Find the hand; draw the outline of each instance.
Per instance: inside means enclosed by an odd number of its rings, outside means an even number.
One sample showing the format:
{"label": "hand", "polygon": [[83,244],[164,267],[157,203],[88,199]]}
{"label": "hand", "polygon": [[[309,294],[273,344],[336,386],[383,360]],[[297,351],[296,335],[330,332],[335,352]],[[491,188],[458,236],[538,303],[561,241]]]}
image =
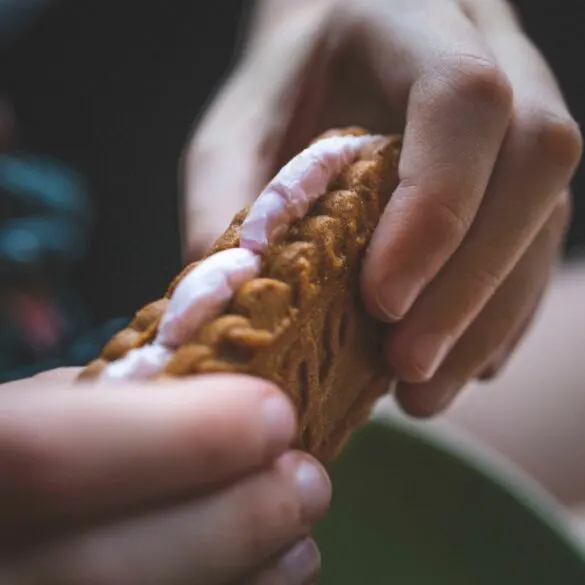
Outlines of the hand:
{"label": "hand", "polygon": [[424,417],[445,408],[469,379],[495,373],[522,337],[536,311],[558,254],[570,214],[568,185],[581,156],[581,135],[543,58],[521,30],[510,7],[502,0],[357,0],[286,3],[263,1],[260,13],[244,55],[199,126],[185,158],[186,185],[185,212],[186,244],[192,255],[226,226],[231,214],[255,197],[275,168],[325,128],[359,124],[378,132],[404,131],[404,145],[399,170],[400,181],[375,232],[363,270],[363,294],[370,312],[389,324],[386,353],[400,381],[396,397],[407,412]]}
{"label": "hand", "polygon": [[70,371],[57,371],[46,376],[0,386],[0,582],[7,585],[82,584],[126,585],[221,584],[237,582],[304,584],[318,568],[319,558],[315,545],[307,536],[311,527],[323,514],[330,498],[330,485],[322,468],[311,457],[288,449],[296,430],[292,406],[281,392],[265,382],[241,376],[199,377],[191,380],[115,387],[72,386]]}

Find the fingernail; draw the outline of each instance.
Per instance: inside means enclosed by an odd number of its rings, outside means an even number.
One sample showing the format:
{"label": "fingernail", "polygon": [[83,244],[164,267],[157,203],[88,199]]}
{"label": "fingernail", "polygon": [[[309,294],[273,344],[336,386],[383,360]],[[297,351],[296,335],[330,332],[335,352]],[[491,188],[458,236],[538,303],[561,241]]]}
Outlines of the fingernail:
{"label": "fingernail", "polygon": [[296,429],[297,425],[295,412],[291,403],[283,394],[278,393],[265,399],[262,409],[262,413],[269,439],[272,453],[278,453],[290,445],[296,434]]}
{"label": "fingernail", "polygon": [[320,464],[314,460],[304,456],[297,465],[295,476],[296,483],[303,509],[303,519],[306,524],[311,525],[322,517],[328,508],[331,496],[331,484],[328,475]]}
{"label": "fingernail", "polygon": [[317,576],[320,570],[321,564],[321,556],[317,546],[312,539],[307,538],[299,542],[282,557],[278,564],[278,572],[283,579],[281,583],[288,585],[306,585],[314,580]]}
{"label": "fingernail", "polygon": [[414,282],[412,278],[405,275],[397,275],[382,281],[377,298],[379,308],[384,314],[387,320],[391,322],[397,321],[403,318],[413,305],[422,288],[422,284]]}
{"label": "fingernail", "polygon": [[428,333],[420,336],[413,342],[411,352],[411,358],[416,369],[423,377],[423,381],[430,379],[436,372],[441,365],[451,348],[453,342],[450,336],[446,336],[441,334]]}

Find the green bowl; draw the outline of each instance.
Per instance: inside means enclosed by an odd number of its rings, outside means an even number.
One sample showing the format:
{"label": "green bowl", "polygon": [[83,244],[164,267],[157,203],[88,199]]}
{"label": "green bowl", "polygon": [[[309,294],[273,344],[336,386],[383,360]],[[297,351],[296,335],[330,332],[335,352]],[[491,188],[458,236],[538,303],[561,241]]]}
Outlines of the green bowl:
{"label": "green bowl", "polygon": [[319,585],[441,585],[508,585],[570,585],[585,584],[585,550],[566,525],[559,510],[528,480],[491,457],[408,424],[389,421],[373,421],[357,433],[331,471],[334,491],[331,513],[317,528],[315,536],[323,556],[323,571]]}

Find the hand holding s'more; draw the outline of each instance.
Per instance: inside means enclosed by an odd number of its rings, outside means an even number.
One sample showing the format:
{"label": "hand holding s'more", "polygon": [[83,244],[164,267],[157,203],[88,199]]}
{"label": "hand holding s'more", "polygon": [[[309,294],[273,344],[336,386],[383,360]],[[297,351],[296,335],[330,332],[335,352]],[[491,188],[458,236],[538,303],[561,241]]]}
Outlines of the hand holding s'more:
{"label": "hand holding s'more", "polygon": [[446,411],[471,381],[500,377],[530,328],[553,275],[571,217],[571,181],[581,159],[582,134],[553,70],[524,29],[516,9],[531,3],[502,0],[355,0],[277,2],[257,1],[250,28],[231,72],[199,123],[184,157],[183,239],[186,257],[194,260],[220,232],[234,211],[252,202],[276,169],[325,129],[359,125],[379,134],[403,134],[397,185],[371,240],[362,269],[362,293],[369,312],[388,324],[383,349],[398,382],[393,397],[407,414],[425,418]]}
{"label": "hand holding s'more", "polygon": [[401,138],[372,135],[358,128],[328,132],[290,160],[274,177],[248,209],[241,211],[203,259],[186,267],[173,282],[164,297],[139,311],[127,329],[120,332],[109,342],[98,359],[87,366],[79,377],[102,384],[115,381],[150,380],[214,373],[244,373],[276,382],[292,400],[300,418],[298,444],[325,463],[336,456],[353,429],[367,418],[373,403],[389,389],[392,376],[381,351],[382,325],[366,312],[360,293],[360,272],[367,246],[396,183]]}

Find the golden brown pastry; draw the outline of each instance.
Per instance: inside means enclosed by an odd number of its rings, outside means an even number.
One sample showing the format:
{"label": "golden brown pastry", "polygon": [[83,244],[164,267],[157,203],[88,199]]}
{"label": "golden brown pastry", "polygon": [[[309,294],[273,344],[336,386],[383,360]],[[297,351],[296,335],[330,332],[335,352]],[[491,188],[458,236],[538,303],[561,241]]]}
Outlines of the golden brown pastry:
{"label": "golden brown pastry", "polygon": [[[379,137],[360,147],[353,163],[345,166],[303,218],[294,222],[262,253],[260,274],[239,286],[226,308],[204,322],[179,346],[170,351],[163,368],[152,377],[181,376],[215,372],[236,372],[254,375],[274,381],[292,398],[300,416],[300,445],[325,463],[334,458],[353,429],[367,418],[374,401],[388,390],[392,375],[381,353],[381,324],[366,313],[360,296],[359,277],[363,257],[382,210],[397,183],[397,168],[400,149],[400,137]],[[186,267],[170,286],[165,297],[141,309],[127,328],[115,335],[103,350],[99,358],[86,367],[79,378],[86,380],[98,378],[109,364],[124,357],[132,349],[146,346],[154,340],[163,314],[176,287],[199,262]],[[244,210],[237,214],[231,224],[205,257],[240,245],[240,228],[248,213]],[[362,129],[353,128],[343,131],[332,131],[320,138],[348,135],[367,135]]]}

